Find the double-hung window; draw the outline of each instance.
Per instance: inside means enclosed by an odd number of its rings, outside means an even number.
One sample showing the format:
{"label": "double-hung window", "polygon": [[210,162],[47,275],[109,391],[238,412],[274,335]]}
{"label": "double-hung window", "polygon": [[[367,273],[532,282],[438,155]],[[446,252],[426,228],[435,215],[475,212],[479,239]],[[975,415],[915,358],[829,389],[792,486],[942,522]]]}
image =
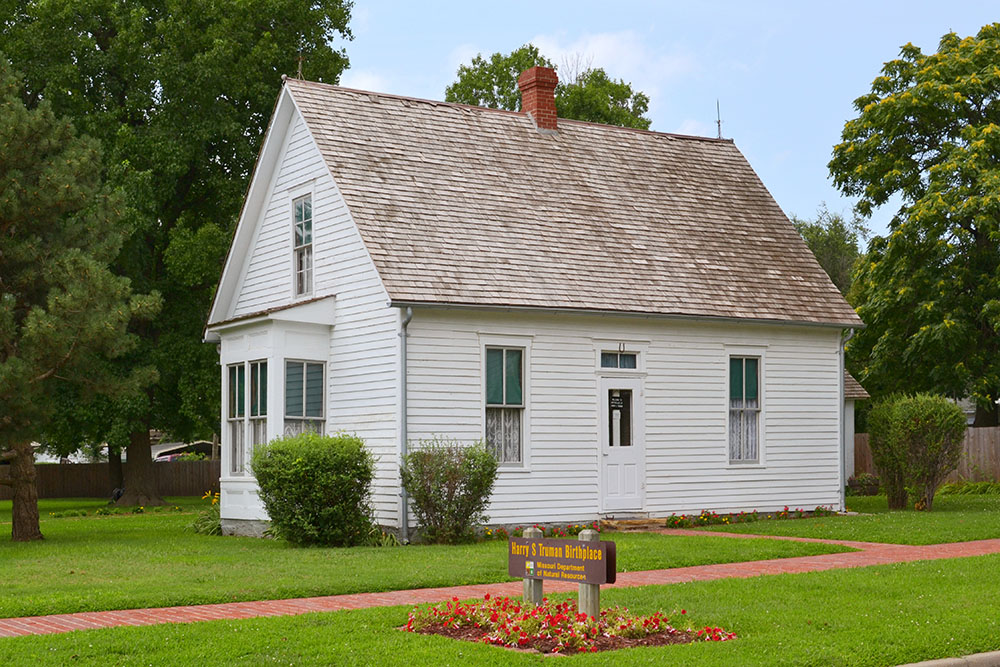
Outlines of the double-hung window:
{"label": "double-hung window", "polygon": [[285,435],[295,435],[305,432],[312,432],[323,434],[325,430],[324,403],[324,364],[319,362],[295,361],[285,361],[285,412],[284,431]]}
{"label": "double-hung window", "polygon": [[228,397],[227,418],[229,434],[229,472],[237,476],[244,473],[247,456],[247,444],[254,447],[267,441],[267,360],[260,360],[228,365]]}
{"label": "double-hung window", "polygon": [[486,404],[485,408],[486,440],[488,446],[501,464],[519,464],[523,461],[524,395],[524,352],[523,348],[498,347],[487,347],[485,351],[486,361],[485,384]]}
{"label": "double-hung window", "polygon": [[313,288],[312,206],[311,201],[311,195],[306,195],[293,200],[293,216],[294,238],[293,246],[294,284],[295,296],[309,295]]}
{"label": "double-hung window", "polygon": [[729,382],[729,458],[732,463],[759,463],[759,452],[760,430],[759,417],[761,408],[760,391],[759,357],[730,356]]}

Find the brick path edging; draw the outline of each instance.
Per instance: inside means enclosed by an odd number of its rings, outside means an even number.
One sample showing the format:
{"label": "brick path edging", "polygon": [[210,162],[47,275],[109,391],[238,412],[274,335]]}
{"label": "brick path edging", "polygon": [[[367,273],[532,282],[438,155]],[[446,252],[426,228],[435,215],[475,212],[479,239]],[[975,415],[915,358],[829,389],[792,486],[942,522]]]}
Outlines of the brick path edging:
{"label": "brick path edging", "polygon": [[[0,638],[59,633],[89,629],[292,615],[383,606],[412,605],[492,595],[520,596],[522,591],[521,581],[499,583],[417,589],[376,593],[363,593],[281,600],[269,600],[142,609],[103,611],[0,619]],[[841,544],[860,549],[854,552],[631,572],[619,572],[614,588],[681,583],[729,578],[743,578],[790,573],[799,573],[936,559],[964,557],[1000,553],[1000,539],[921,546],[867,543],[803,538],[774,538]],[[577,589],[575,584],[547,580],[545,589],[550,592],[571,592]],[[663,530],[671,535],[692,533],[704,536],[703,531]],[[997,664],[976,662],[959,664]],[[739,537],[771,537],[741,535]]]}

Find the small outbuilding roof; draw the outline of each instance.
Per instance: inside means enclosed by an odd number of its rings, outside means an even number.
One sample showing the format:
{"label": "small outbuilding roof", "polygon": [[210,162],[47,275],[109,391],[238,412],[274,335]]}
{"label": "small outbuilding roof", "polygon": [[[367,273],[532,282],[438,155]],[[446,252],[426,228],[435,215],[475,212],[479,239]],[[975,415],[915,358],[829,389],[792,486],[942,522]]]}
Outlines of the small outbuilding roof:
{"label": "small outbuilding roof", "polygon": [[846,369],[844,372],[844,398],[847,400],[864,400],[871,397],[864,388]]}
{"label": "small outbuilding roof", "polygon": [[557,131],[539,130],[527,114],[377,94],[288,78],[286,85],[342,194],[393,303],[541,308],[808,323],[845,327],[863,326],[735,145],[728,140],[683,136],[559,119]]}

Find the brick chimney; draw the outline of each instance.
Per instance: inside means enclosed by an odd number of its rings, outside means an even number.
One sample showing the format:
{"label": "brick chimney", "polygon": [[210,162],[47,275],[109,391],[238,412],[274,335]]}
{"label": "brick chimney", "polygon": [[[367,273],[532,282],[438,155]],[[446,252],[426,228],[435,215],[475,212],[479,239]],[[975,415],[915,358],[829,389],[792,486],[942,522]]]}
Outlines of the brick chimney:
{"label": "brick chimney", "polygon": [[517,82],[522,95],[521,111],[530,115],[539,130],[557,131],[557,115],[554,97],[554,92],[558,82],[558,78],[554,69],[540,66],[535,66],[521,73]]}

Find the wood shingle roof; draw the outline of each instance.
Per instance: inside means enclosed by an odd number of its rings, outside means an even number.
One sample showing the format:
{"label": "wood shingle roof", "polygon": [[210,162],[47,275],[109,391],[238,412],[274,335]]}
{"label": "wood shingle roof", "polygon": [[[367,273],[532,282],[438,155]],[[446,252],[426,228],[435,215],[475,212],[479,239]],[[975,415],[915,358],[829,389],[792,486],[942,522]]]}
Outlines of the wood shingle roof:
{"label": "wood shingle roof", "polygon": [[524,114],[377,94],[291,79],[285,82],[341,192],[393,302],[581,310],[860,326],[861,321],[841,296],[741,153],[731,141],[671,135],[560,119],[558,133],[540,133]]}

